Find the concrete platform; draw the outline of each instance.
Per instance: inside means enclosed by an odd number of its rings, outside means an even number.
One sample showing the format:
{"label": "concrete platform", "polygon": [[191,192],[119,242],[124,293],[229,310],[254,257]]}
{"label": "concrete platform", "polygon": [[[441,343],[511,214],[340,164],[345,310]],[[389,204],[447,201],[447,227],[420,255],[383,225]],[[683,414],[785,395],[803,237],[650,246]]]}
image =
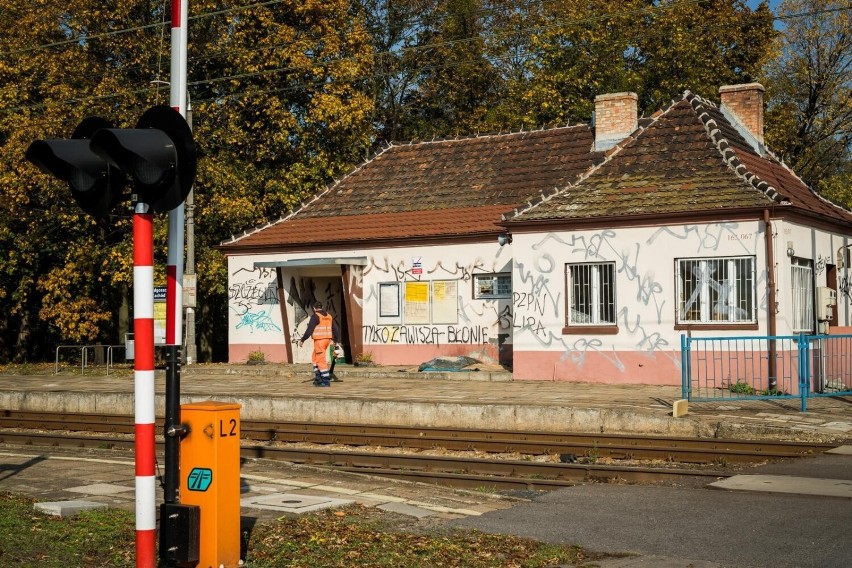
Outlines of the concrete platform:
{"label": "concrete platform", "polygon": [[733,491],[745,491],[767,493],[784,493],[802,495],[808,495],[852,499],[852,481],[848,480],[811,478],[779,475],[737,475],[717,482],[711,483],[709,487]]}
{"label": "concrete platform", "polygon": [[[338,366],[335,372],[338,378],[329,389],[315,389],[309,368],[304,365],[241,365],[192,365],[182,369],[181,384],[182,402],[213,400],[240,403],[242,419],[277,420],[546,431],[649,434],[698,437],[840,441],[852,438],[852,399],[839,397],[811,399],[806,413],[801,413],[798,400],[744,401],[730,400],[723,403],[690,403],[686,415],[675,418],[672,414],[672,405],[683,397],[679,386],[613,385],[543,381],[510,381],[507,372],[421,373],[407,367],[366,367]],[[134,414],[134,390],[132,369],[114,372],[109,376],[89,374],[80,375],[79,370],[53,375],[0,375],[0,409]],[[155,373],[156,406],[159,416],[163,414],[165,380],[163,371]]]}

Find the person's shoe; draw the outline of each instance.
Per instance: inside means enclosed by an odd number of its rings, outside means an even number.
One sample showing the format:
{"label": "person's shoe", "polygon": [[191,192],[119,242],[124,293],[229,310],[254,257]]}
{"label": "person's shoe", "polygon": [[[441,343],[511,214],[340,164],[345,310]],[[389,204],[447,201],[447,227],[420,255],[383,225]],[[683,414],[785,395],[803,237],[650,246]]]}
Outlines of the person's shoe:
{"label": "person's shoe", "polygon": [[330,387],[330,382],[322,382],[317,385],[320,387]]}

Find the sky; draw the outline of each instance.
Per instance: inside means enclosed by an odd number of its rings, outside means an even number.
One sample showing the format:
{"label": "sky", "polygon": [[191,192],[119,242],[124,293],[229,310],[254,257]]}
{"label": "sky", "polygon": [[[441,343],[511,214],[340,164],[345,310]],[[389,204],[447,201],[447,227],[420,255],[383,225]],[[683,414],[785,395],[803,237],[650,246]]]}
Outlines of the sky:
{"label": "sky", "polygon": [[[770,9],[772,12],[777,14],[777,7],[781,4],[782,0],[770,0],[769,3]],[[753,9],[757,7],[761,2],[761,0],[745,0],[748,7]],[[784,28],[784,26],[781,20],[775,20],[775,29],[780,30]]]}
{"label": "sky", "polygon": [[[759,5],[761,0],[747,0],[746,3],[750,8],[754,9]],[[769,5],[773,12],[776,11],[777,6],[781,3],[781,0],[770,0]]]}

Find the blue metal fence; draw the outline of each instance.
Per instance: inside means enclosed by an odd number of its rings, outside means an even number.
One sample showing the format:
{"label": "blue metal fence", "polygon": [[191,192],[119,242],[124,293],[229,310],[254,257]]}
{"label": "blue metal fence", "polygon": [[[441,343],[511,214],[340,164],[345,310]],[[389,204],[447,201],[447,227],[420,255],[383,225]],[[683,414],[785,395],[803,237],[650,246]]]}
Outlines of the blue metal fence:
{"label": "blue metal fence", "polygon": [[710,337],[681,337],[682,387],[684,398],[693,401],[761,400],[783,398],[801,398],[802,413],[806,411],[808,397],[852,395],[852,335],[803,335],[794,336]]}

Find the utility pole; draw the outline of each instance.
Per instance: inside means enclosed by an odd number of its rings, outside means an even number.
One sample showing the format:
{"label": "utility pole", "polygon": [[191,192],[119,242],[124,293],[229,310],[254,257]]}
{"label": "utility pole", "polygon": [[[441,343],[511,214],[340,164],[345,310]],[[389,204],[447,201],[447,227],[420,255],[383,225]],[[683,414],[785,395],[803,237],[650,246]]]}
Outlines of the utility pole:
{"label": "utility pole", "polygon": [[[185,281],[185,288],[189,293],[185,301],[186,313],[185,361],[187,365],[197,363],[197,350],[195,328],[195,311],[197,304],[197,277],[195,271],[195,252],[194,247],[195,243],[194,230],[194,188],[189,193],[185,202],[186,241],[186,256],[184,277]],[[192,130],[192,106],[188,96],[186,119]]]}

